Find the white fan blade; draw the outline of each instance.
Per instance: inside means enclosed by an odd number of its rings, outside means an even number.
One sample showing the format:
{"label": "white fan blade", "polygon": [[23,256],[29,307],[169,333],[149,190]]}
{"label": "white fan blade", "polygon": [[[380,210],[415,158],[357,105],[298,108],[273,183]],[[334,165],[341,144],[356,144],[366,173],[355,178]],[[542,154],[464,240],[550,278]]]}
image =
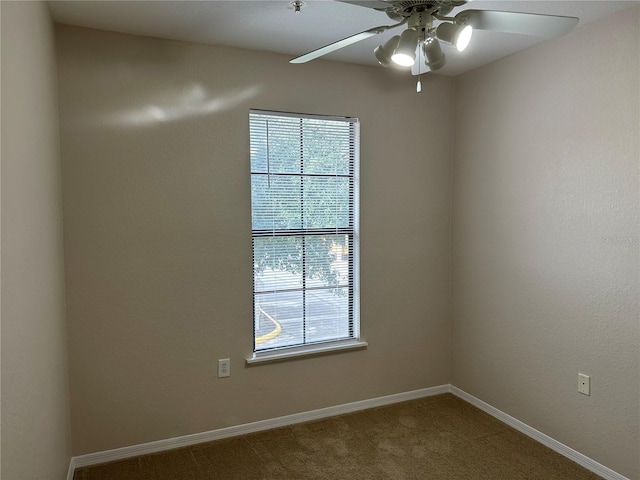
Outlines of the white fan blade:
{"label": "white fan blade", "polygon": [[352,4],[354,5],[373,9],[378,10],[385,10],[393,5],[392,3],[388,3],[382,0],[336,0],[345,3]]}
{"label": "white fan blade", "polygon": [[385,26],[380,26],[362,32],[332,43],[308,53],[296,58],[290,60],[290,63],[298,64],[307,62],[340,49],[347,46],[383,32],[391,27]]}
{"label": "white fan blade", "polygon": [[480,10],[465,10],[456,15],[456,20],[461,23],[471,25],[474,29],[498,31],[508,33],[522,34],[546,37],[554,37],[563,35],[571,31],[577,24],[579,19],[575,17],[558,16],[524,13],[498,11]]}

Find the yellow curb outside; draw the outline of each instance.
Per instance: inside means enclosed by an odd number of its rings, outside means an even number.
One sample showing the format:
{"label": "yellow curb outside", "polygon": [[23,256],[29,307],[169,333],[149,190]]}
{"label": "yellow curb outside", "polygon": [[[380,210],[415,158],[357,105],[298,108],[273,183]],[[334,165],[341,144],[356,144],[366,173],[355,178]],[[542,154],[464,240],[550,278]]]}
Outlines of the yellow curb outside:
{"label": "yellow curb outside", "polygon": [[261,311],[276,327],[275,329],[268,333],[259,337],[255,337],[255,344],[263,343],[278,336],[281,333],[282,329],[281,325],[272,317],[268,314],[259,306],[260,313]]}

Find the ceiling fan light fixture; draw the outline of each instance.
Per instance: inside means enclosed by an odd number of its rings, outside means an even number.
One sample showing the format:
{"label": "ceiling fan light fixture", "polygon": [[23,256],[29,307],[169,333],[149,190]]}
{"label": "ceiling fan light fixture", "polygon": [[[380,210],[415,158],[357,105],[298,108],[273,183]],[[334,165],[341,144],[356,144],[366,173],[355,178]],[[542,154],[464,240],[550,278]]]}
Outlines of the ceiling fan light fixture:
{"label": "ceiling fan light fixture", "polygon": [[432,71],[438,70],[444,66],[446,62],[446,58],[444,53],[443,53],[440,45],[438,39],[433,37],[428,37],[424,42],[422,46],[424,57],[425,55],[425,63],[429,68]]}
{"label": "ceiling fan light fixture", "polygon": [[400,37],[399,35],[395,35],[388,40],[382,45],[377,46],[374,50],[374,54],[380,64],[385,67],[389,67],[394,65],[391,58],[394,52],[397,47]]}
{"label": "ceiling fan light fixture", "polygon": [[473,28],[469,25],[464,25],[457,38],[456,43],[456,47],[460,52],[466,49],[470,42],[472,37],[473,32]]}
{"label": "ceiling fan light fixture", "polygon": [[399,39],[397,47],[391,57],[391,60],[398,65],[406,67],[411,67],[415,63],[416,53],[416,49],[419,38],[418,32],[416,30],[409,28],[402,33]]}
{"label": "ceiling fan light fixture", "polygon": [[436,28],[436,35],[438,39],[455,47],[460,52],[464,51],[469,44],[472,36],[473,30],[470,25],[452,24],[454,23],[443,22]]}

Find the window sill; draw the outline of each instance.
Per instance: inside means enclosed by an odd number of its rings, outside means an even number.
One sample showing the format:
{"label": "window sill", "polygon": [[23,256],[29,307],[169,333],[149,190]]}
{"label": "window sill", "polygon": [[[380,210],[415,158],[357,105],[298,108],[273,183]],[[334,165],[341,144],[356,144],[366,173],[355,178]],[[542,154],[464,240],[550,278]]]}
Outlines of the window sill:
{"label": "window sill", "polygon": [[247,365],[276,362],[307,356],[311,356],[332,353],[338,353],[347,351],[367,348],[368,343],[360,340],[350,340],[340,342],[311,345],[289,349],[254,353],[254,355],[246,359]]}

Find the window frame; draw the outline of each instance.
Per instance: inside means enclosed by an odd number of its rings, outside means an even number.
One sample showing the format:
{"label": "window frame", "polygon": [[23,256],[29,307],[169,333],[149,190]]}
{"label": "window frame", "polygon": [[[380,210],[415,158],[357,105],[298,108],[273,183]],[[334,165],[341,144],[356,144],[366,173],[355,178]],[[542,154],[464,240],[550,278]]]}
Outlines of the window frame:
{"label": "window frame", "polygon": [[[276,346],[269,348],[258,349],[256,343],[256,296],[262,293],[256,290],[256,280],[255,271],[252,277],[253,322],[252,335],[252,356],[247,359],[247,364],[253,364],[327,353],[366,348],[368,344],[360,339],[359,274],[359,168],[360,146],[360,124],[358,118],[284,112],[256,109],[250,109],[249,118],[249,146],[254,140],[251,123],[254,115],[261,115],[299,119],[301,127],[305,119],[343,122],[349,125],[350,162],[348,175],[328,174],[305,174],[303,170],[304,156],[300,156],[300,172],[294,175],[299,176],[301,183],[309,176],[316,176],[329,178],[346,177],[350,179],[350,196],[349,227],[305,228],[303,223],[301,229],[277,228],[254,230],[253,225],[254,212],[253,191],[251,204],[252,222],[252,258],[254,258],[256,238],[271,238],[284,235],[304,238],[310,235],[346,235],[349,239],[348,289],[349,327],[349,337],[317,341],[307,341],[304,324],[305,320],[303,315],[303,343],[287,346]],[[305,271],[303,267],[301,291],[304,305],[304,295],[312,289],[306,287]],[[252,181],[256,177],[264,174],[264,172],[254,172],[250,154],[250,169]],[[297,139],[301,152],[304,146],[302,130]],[[301,202],[300,211],[304,216],[304,204]],[[271,175],[268,170],[266,175]]]}

